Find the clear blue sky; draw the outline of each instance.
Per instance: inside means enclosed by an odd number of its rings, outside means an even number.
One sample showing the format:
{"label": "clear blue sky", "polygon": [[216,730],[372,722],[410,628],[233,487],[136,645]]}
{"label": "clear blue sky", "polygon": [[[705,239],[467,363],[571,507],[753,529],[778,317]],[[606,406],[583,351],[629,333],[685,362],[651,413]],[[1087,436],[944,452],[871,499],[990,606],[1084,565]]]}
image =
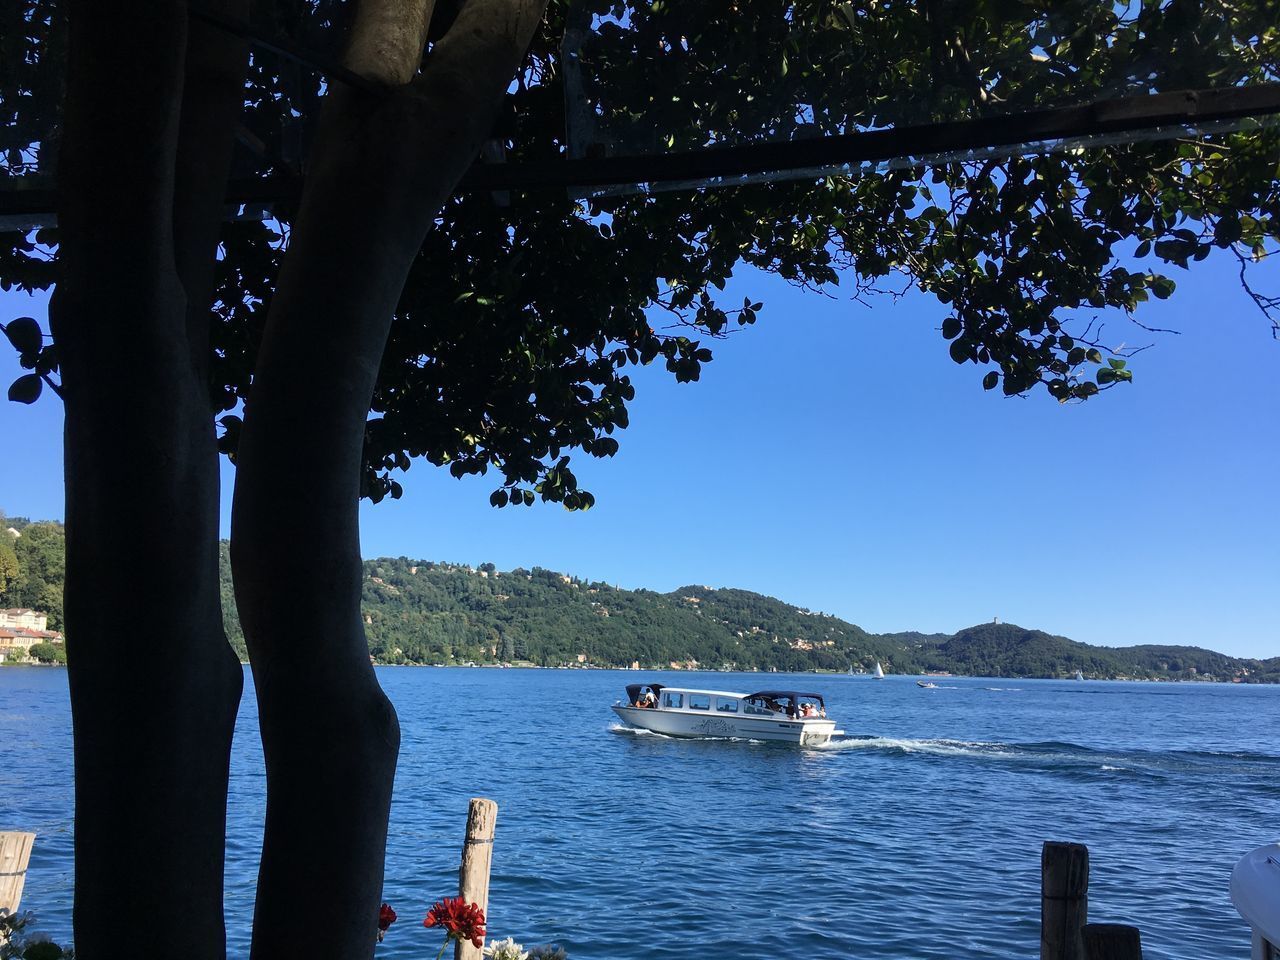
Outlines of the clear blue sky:
{"label": "clear blue sky", "polygon": [[[1280,524],[1276,504],[1280,459],[1280,344],[1237,284],[1230,265],[1221,257],[1179,276],[1178,294],[1141,315],[1145,323],[1182,330],[1179,336],[1149,334],[1118,316],[1107,322],[1108,340],[1157,344],[1134,360],[1135,381],[1082,405],[1061,407],[1041,392],[1024,400],[981,391],[980,369],[952,364],[938,332],[943,309],[925,296],[863,305],[798,291],[769,276],[741,271],[727,300],[748,294],[767,303],[757,327],[712,346],[716,355],[698,384],[678,385],[659,367],[643,372],[619,456],[602,462],[575,456],[575,470],[599,502],[588,514],[570,514],[555,506],[489,508],[490,478],[458,481],[420,461],[403,477],[406,499],[363,508],[363,554],[546,567],[624,586],[668,590],[690,583],[747,588],[845,618],[873,631],[952,631],[994,617],[1097,644],[1186,643],[1246,656],[1280,656]],[[31,409],[0,401],[6,467],[0,473],[0,509],[37,518],[62,518],[60,408],[49,396]],[[3,293],[0,314],[45,316],[42,302]],[[12,355],[1,354],[5,386],[19,370]]]}

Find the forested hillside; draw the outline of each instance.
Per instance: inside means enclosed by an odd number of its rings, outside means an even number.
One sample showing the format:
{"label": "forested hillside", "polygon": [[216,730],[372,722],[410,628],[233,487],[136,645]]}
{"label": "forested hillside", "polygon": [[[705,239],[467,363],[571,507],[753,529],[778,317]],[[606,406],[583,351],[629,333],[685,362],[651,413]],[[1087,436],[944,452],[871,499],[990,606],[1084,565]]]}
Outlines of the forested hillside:
{"label": "forested hillside", "polygon": [[[726,668],[795,671],[869,669],[878,659],[890,673],[945,671],[960,674],[1014,677],[1066,677],[1079,669],[1090,678],[1240,679],[1247,682],[1280,681],[1280,657],[1259,663],[1192,647],[1097,647],[1009,624],[983,624],[949,635],[910,632],[874,635],[839,618],[798,608],[777,599],[742,590],[687,586],[670,593],[624,589],[539,568],[498,571],[491,563],[476,567],[403,558],[366,561],[363,605],[372,656],[385,663],[529,663],[545,666],[569,665]],[[231,602],[229,575],[224,573],[224,605],[233,642],[243,649]]]}
{"label": "forested hillside", "polygon": [[[958,674],[1012,677],[1066,677],[1079,670],[1091,678],[1237,679],[1247,682],[1280,682],[1280,657],[1262,661],[1239,659],[1201,648],[1151,645],[1115,648],[1093,646],[1010,624],[982,624],[949,635],[912,632],[875,635],[839,618],[798,608],[779,600],[743,590],[688,586],[669,593],[624,589],[539,568],[498,571],[491,563],[477,567],[398,558],[366,560],[363,605],[371,655],[382,663],[519,663],[546,666],[572,665],[758,669],[787,671],[869,669],[878,660],[891,673],[946,671]],[[21,535],[0,538],[0,607],[29,606],[49,612],[51,628],[61,629],[63,526],[10,517],[3,522]],[[243,658],[246,649],[233,602],[226,543],[221,546],[222,597],[228,638]]]}

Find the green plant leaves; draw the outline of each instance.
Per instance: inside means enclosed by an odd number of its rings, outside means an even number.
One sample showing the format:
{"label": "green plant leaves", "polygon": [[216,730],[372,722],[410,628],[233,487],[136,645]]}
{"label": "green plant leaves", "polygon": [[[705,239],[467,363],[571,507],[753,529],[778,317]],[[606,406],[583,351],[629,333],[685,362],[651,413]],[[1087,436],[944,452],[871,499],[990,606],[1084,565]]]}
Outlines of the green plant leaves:
{"label": "green plant leaves", "polygon": [[[946,304],[941,332],[954,362],[980,364],[983,389],[1015,394],[1044,388],[1055,400],[1080,400],[1132,374],[1102,362],[1110,347],[1089,331],[1176,292],[1173,280],[1121,264],[1153,255],[1186,268],[1217,247],[1258,259],[1280,238],[1274,184],[1280,134],[1275,128],[1008,158],[865,170],[731,188],[572,199],[560,191],[510,191],[509,206],[497,207],[489,191],[462,191],[445,205],[406,282],[376,386],[361,489],[373,500],[400,495],[391,475],[419,457],[461,476],[498,475],[502,503],[528,505],[540,497],[580,509],[591,502],[561,459],[570,453],[615,457],[635,393],[630,367],[661,362],[677,382],[696,382],[712,356],[712,340],[759,321],[762,303],[725,285],[743,263],[797,284],[874,301],[881,291],[915,288]],[[1092,98],[1093,91],[1244,86],[1272,76],[1280,44],[1271,0],[1230,0],[1230,15],[1196,27],[1184,4],[934,4],[913,3],[776,5],[743,0],[731,18],[700,16],[689,3],[579,0],[573,10],[587,21],[577,93],[567,88],[563,47],[570,5],[553,0],[496,132],[513,164],[560,157],[565,147],[565,98],[580,97],[588,157],[657,146],[691,150],[728,139],[790,139],[1023,110]],[[247,398],[291,210],[284,205],[280,223],[236,222],[225,227],[210,361],[214,410],[232,411]],[[266,59],[247,81],[245,123],[267,146],[261,176],[288,174],[320,111],[322,84]],[[32,15],[17,37],[12,71],[0,78],[0,102],[20,120],[10,147],[42,142],[54,125],[63,65],[52,60],[51,19]],[[56,244],[55,231],[8,235],[0,255],[0,285],[30,289],[51,283],[54,269],[40,245]],[[57,371],[57,356],[30,317],[5,328],[27,371],[46,376]],[[336,0],[269,6],[289,34],[325,31],[337,12]],[[234,457],[239,419],[226,417],[218,447]],[[34,399],[41,383],[22,377],[9,394]],[[1098,365],[1097,375],[1083,381],[1082,363]]]}

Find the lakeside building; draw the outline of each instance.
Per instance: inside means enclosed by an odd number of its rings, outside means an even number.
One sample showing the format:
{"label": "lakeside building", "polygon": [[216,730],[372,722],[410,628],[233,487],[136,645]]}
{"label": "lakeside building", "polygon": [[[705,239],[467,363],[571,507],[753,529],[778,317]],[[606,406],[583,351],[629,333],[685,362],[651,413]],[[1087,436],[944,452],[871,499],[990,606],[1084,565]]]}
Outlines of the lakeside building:
{"label": "lakeside building", "polygon": [[0,610],[0,662],[22,662],[30,659],[29,651],[32,646],[41,643],[61,644],[63,637],[59,632],[47,630],[48,614],[25,608],[9,608]]}
{"label": "lakeside building", "polygon": [[47,630],[48,614],[25,608],[0,609],[0,628],[14,629],[18,628],[42,631]]}

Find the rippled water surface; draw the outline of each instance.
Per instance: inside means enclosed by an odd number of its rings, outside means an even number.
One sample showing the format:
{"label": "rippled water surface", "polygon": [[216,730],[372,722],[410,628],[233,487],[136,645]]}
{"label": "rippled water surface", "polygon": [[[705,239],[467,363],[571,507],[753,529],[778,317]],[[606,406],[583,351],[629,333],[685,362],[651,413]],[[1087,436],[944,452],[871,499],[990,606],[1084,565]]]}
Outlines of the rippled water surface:
{"label": "rippled water surface", "polygon": [[[819,690],[849,736],[820,750],[748,742],[676,740],[623,730],[608,707],[638,674],[592,671],[384,668],[378,673],[400,714],[403,740],[387,862],[386,895],[402,918],[377,953],[386,958],[431,957],[439,939],[419,923],[431,900],[453,892],[468,796],[487,795],[500,804],[490,909],[490,932],[528,943],[558,941],[576,958],[1000,958],[1038,955],[1039,846],[1045,838],[1087,842],[1091,853],[1090,919],[1138,924],[1148,958],[1248,958],[1248,933],[1226,896],[1230,868],[1250,848],[1280,838],[1280,687],[954,679],[928,691],[903,678],[679,674],[680,684],[746,691],[764,686]],[[55,938],[69,937],[72,810],[70,728],[65,672],[56,669],[0,668],[0,829],[34,829],[39,834],[23,902]],[[242,707],[235,751],[229,821],[228,917],[234,956],[245,956],[265,789],[252,696]]]}

